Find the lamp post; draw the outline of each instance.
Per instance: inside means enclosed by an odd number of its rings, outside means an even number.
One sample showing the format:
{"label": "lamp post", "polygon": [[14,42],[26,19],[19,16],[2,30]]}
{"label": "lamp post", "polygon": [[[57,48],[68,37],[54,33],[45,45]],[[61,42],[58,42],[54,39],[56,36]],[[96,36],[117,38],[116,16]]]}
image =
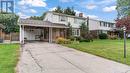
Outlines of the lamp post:
{"label": "lamp post", "polygon": [[124,33],[124,58],[126,58],[126,27],[124,25],[123,29]]}

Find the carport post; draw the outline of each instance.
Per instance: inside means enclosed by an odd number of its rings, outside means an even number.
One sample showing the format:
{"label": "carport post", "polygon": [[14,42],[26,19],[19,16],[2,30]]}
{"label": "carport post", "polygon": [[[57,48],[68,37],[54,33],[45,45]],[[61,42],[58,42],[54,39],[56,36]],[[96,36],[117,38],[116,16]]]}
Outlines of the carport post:
{"label": "carport post", "polygon": [[53,28],[49,27],[49,43],[52,43],[52,29]]}
{"label": "carport post", "polygon": [[22,29],[20,24],[20,37],[19,35],[20,40],[20,44],[22,44]]}
{"label": "carport post", "polygon": [[24,44],[24,26],[20,25],[20,43],[23,44]]}
{"label": "carport post", "polygon": [[22,36],[23,42],[24,45],[24,24],[23,27],[23,33],[22,35],[23,37]]}

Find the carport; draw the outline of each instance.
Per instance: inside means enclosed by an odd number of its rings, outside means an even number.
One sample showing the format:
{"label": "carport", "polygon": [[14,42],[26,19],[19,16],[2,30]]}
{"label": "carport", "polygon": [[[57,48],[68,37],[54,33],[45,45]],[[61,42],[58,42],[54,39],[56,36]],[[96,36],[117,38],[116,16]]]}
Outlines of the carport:
{"label": "carport", "polygon": [[56,40],[57,37],[62,37],[66,38],[66,34],[67,30],[65,29],[69,28],[64,24],[52,23],[48,21],[36,20],[31,20],[27,19],[25,20],[21,20],[19,21],[20,27],[20,43],[23,44],[27,41],[42,41],[51,43]]}

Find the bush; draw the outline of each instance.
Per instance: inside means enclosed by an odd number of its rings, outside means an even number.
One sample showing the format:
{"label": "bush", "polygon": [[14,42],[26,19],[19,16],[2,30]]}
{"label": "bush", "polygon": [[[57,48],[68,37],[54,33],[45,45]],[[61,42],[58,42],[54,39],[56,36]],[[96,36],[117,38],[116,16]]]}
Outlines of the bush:
{"label": "bush", "polygon": [[64,38],[60,37],[56,39],[56,43],[59,44],[70,44],[72,42],[68,39],[66,39]]}
{"label": "bush", "polygon": [[89,33],[85,35],[84,39],[88,41],[93,41],[93,35],[90,33]]}
{"label": "bush", "polygon": [[113,36],[109,36],[109,39],[114,40],[118,39],[118,37],[114,35]]}
{"label": "bush", "polygon": [[81,37],[80,38],[79,42],[89,42],[93,41],[92,37],[91,39],[89,35],[85,35],[87,36],[85,38]]}
{"label": "bush", "polygon": [[90,40],[88,39],[81,39],[80,42],[90,42]]}
{"label": "bush", "polygon": [[74,41],[75,39],[75,37],[73,36],[71,36],[67,39],[71,39],[69,40]]}
{"label": "bush", "polygon": [[102,33],[100,34],[99,35],[99,39],[107,39],[108,38],[107,34],[103,33]]}
{"label": "bush", "polygon": [[124,34],[123,31],[119,31],[119,36],[122,40],[124,38]]}
{"label": "bush", "polygon": [[71,36],[69,39],[72,41],[79,41],[81,37],[79,36]]}
{"label": "bush", "polygon": [[81,41],[80,40],[82,37],[79,36],[75,36],[75,40],[77,41]]}

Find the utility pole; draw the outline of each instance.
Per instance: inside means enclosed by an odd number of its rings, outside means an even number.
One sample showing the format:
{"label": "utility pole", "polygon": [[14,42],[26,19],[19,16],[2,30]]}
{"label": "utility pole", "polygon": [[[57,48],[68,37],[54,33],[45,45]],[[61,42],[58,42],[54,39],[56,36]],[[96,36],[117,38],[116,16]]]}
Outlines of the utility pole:
{"label": "utility pole", "polygon": [[124,33],[124,58],[126,58],[126,27],[124,25],[123,29]]}

